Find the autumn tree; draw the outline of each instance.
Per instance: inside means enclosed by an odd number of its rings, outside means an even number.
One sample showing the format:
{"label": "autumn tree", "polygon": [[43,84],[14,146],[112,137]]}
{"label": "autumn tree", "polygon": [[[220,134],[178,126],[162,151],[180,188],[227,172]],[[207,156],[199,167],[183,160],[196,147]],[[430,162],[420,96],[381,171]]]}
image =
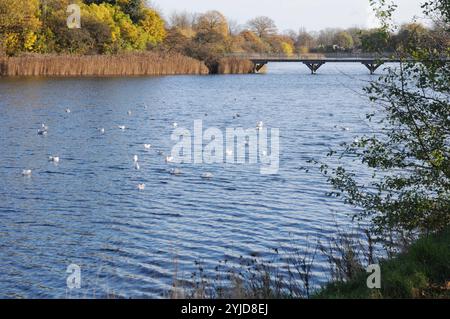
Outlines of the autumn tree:
{"label": "autumn tree", "polygon": [[39,15],[39,0],[25,0],[21,1],[11,0],[2,0],[0,3],[0,41],[6,53],[10,55],[23,51],[34,51],[39,37],[40,28],[42,24],[38,17]]}
{"label": "autumn tree", "polygon": [[203,34],[210,33],[216,33],[221,35],[224,37],[228,36],[229,31],[228,26],[227,20],[223,14],[217,11],[209,11],[199,16],[196,22],[195,27],[196,31]]}
{"label": "autumn tree", "polygon": [[339,31],[334,37],[334,41],[333,39],[334,44],[344,49],[349,49],[353,48],[354,44],[352,36],[347,32],[345,31]]}
{"label": "autumn tree", "polygon": [[263,38],[267,38],[268,36],[276,34],[277,30],[276,24],[275,23],[271,18],[263,16],[261,16],[253,19],[249,21],[248,22],[247,24],[250,30],[254,32],[258,37]]}

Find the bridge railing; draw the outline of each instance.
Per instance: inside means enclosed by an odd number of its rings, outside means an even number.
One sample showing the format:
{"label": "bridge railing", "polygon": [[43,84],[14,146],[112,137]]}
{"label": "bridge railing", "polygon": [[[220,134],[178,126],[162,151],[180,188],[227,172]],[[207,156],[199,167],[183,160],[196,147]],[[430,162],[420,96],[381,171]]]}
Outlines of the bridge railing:
{"label": "bridge railing", "polygon": [[373,59],[388,58],[392,58],[392,53],[384,53],[380,54],[374,53],[317,53],[295,54],[288,55],[286,54],[269,54],[247,53],[230,53],[225,55],[228,57],[235,57],[245,59],[262,59],[260,60],[269,59],[282,59],[286,60],[289,59],[295,60],[300,59],[322,59],[326,58],[333,59]]}

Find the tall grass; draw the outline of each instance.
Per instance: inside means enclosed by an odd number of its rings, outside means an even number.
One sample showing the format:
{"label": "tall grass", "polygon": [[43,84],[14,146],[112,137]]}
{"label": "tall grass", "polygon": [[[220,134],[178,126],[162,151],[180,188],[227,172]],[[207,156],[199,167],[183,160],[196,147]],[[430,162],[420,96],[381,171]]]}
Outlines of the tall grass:
{"label": "tall grass", "polygon": [[252,61],[246,59],[242,59],[237,57],[226,57],[228,58],[223,58],[218,61],[218,73],[221,74],[246,74],[253,73],[254,71],[254,65]]}
{"label": "tall grass", "polygon": [[163,54],[148,52],[144,53],[138,53],[118,55],[95,55],[87,56],[65,55],[27,55],[16,57],[0,57],[0,76],[62,76],[66,77],[77,76],[136,76],[151,75],[155,76],[162,75],[195,74],[208,74],[208,70],[203,62],[178,54]]}

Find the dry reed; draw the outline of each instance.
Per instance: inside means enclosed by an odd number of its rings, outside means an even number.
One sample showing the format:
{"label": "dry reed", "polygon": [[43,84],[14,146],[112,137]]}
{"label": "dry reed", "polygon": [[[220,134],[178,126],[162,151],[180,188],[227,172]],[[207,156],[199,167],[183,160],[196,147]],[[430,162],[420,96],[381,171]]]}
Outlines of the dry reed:
{"label": "dry reed", "polygon": [[219,60],[218,65],[218,73],[221,74],[245,74],[254,73],[254,65],[252,61],[235,57],[229,57],[227,58],[223,58]]}
{"label": "dry reed", "polygon": [[87,56],[65,55],[27,55],[16,57],[0,57],[0,76],[61,76],[63,77],[82,76],[148,76],[192,74],[209,74],[208,70],[203,62],[178,54],[162,54],[150,52],[140,53],[117,55],[95,55]]}

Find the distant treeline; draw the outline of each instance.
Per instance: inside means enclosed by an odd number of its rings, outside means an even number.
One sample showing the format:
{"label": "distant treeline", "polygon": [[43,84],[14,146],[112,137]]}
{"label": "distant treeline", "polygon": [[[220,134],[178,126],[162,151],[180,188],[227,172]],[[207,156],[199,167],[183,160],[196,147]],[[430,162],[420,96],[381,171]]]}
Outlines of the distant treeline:
{"label": "distant treeline", "polygon": [[[387,37],[378,29],[366,30],[355,28],[345,29],[327,29],[319,32],[295,31],[291,30],[279,32],[273,20],[267,17],[255,17],[242,26],[227,18],[217,10],[200,14],[184,12],[175,12],[165,19],[156,9],[149,7],[144,0],[21,0],[0,0],[0,55],[16,56],[24,53],[92,55],[99,54],[119,54],[145,51],[179,53],[204,62],[212,73],[221,72],[247,72],[249,62],[239,62],[232,60],[223,60],[224,55],[231,53],[250,53],[291,55],[305,53],[402,51],[406,46],[449,47],[449,40],[438,24],[429,29],[420,24],[414,23],[404,25],[396,32]],[[81,29],[69,29],[66,23],[68,15],[66,7],[73,2],[81,7]]]}

